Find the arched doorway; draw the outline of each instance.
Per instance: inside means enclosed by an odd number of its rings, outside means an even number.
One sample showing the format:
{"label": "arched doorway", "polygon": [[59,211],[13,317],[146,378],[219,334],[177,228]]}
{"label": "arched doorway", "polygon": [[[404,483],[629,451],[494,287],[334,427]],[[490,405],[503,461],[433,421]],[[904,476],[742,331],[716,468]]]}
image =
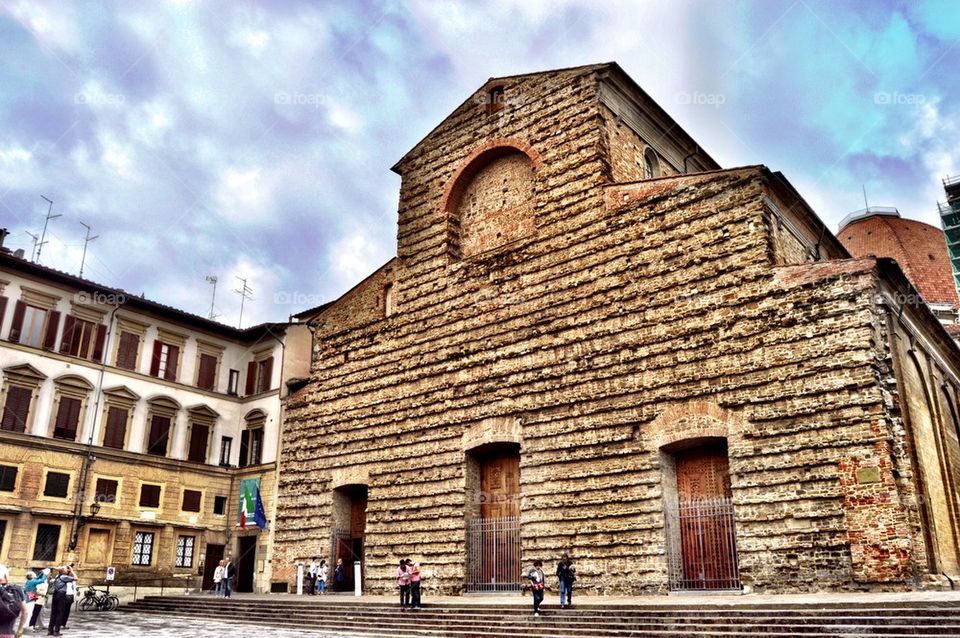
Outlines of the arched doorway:
{"label": "arched doorway", "polygon": [[355,564],[360,564],[362,579],[364,558],[364,541],[368,495],[368,487],[364,485],[344,485],[333,490],[331,551],[332,563],[330,570],[330,582],[335,585],[333,572],[339,558],[343,563],[345,579],[342,590],[349,591],[355,588]]}
{"label": "arched doorway", "polygon": [[520,542],[520,463],[519,444],[493,444],[474,449],[467,456],[467,592],[519,591],[521,587],[520,576],[521,567]]}
{"label": "arched doorway", "polygon": [[669,555],[670,589],[675,590],[735,590],[741,587],[740,581],[727,445],[726,439],[707,439],[678,445],[664,451],[664,493],[667,537]]}

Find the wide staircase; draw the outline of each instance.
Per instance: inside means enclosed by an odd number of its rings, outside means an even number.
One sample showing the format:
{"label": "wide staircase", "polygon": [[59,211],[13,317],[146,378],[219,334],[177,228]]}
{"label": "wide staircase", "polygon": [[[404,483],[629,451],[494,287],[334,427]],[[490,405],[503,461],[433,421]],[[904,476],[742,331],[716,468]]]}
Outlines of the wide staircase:
{"label": "wide staircase", "polygon": [[545,605],[541,616],[535,619],[527,606],[464,602],[448,599],[428,605],[419,611],[401,611],[398,605],[384,602],[348,601],[337,597],[311,598],[280,595],[268,598],[238,598],[227,600],[203,596],[151,596],[120,608],[128,612],[232,621],[279,628],[297,629],[307,635],[353,637],[414,636],[456,638],[597,638],[602,637],[633,638],[778,637],[870,637],[881,638],[931,636],[960,636],[960,603],[933,602],[790,604],[752,604],[748,601],[734,605],[696,604],[579,604],[574,609],[560,610],[557,605]]}

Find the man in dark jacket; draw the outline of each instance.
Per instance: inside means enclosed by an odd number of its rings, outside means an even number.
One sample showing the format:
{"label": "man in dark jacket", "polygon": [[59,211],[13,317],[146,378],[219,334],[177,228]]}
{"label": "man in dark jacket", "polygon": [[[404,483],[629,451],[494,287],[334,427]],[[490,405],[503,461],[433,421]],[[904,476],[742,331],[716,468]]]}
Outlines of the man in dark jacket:
{"label": "man in dark jacket", "polygon": [[566,607],[572,608],[572,592],[573,584],[576,579],[576,568],[573,566],[572,561],[567,554],[563,554],[561,561],[558,564],[556,573],[559,580],[560,600],[561,609],[564,609],[564,594],[566,594]]}
{"label": "man in dark jacket", "polygon": [[229,557],[227,557],[223,576],[222,585],[225,598],[230,598],[234,584],[234,579],[236,576],[236,569]]}
{"label": "man in dark jacket", "polygon": [[59,567],[58,574],[49,588],[53,595],[50,621],[48,625],[48,635],[58,636],[61,635],[60,630],[65,623],[69,607],[72,601],[68,594],[69,584],[75,581],[73,576],[68,573],[68,568],[64,567]]}

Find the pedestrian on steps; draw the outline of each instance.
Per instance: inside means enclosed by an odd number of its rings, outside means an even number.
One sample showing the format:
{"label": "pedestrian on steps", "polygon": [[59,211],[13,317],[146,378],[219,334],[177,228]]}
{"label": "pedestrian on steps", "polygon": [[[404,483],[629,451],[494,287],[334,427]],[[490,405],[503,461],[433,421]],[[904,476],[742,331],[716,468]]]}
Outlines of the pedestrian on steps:
{"label": "pedestrian on steps", "polygon": [[222,597],[223,593],[223,581],[225,566],[225,560],[220,560],[218,565],[215,569],[213,578],[214,584],[214,592],[218,597]]}
{"label": "pedestrian on steps", "polygon": [[540,617],[540,607],[544,598],[545,577],[542,568],[542,561],[535,560],[532,567],[528,570],[527,577],[530,582],[533,595],[533,601],[534,617]]}
{"label": "pedestrian on steps", "polygon": [[335,591],[343,591],[343,587],[345,582],[345,572],[342,558],[337,558],[337,560],[334,572],[334,579]]}
{"label": "pedestrian on steps", "polygon": [[563,554],[562,558],[558,564],[556,573],[559,580],[560,604],[562,610],[564,607],[564,596],[566,593],[566,607],[572,608],[572,592],[573,584],[576,579],[576,569],[572,561],[567,554]]}
{"label": "pedestrian on steps", "polygon": [[318,574],[318,565],[315,557],[308,566],[308,595],[315,595],[316,591]]}
{"label": "pedestrian on steps", "polygon": [[412,561],[411,559],[406,559],[407,568],[410,575],[411,599],[412,610],[421,610],[421,573],[420,564]]}
{"label": "pedestrian on steps", "polygon": [[400,601],[402,610],[406,610],[410,605],[410,574],[407,569],[407,564],[405,559],[401,559],[397,571],[397,578],[400,591]]}
{"label": "pedestrian on steps", "polygon": [[225,560],[222,584],[224,598],[230,598],[234,584],[233,580],[236,576],[236,570],[229,557],[225,559]]}
{"label": "pedestrian on steps", "polygon": [[328,576],[328,569],[326,564],[326,560],[321,560],[318,569],[317,578],[318,590],[321,595],[325,595],[326,591],[326,584]]}

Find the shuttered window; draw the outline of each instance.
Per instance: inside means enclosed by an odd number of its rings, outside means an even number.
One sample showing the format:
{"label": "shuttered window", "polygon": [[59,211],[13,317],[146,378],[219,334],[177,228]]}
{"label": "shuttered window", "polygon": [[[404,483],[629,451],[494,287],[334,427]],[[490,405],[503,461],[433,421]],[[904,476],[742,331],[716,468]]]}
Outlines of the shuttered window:
{"label": "shuttered window", "polygon": [[119,340],[116,365],[118,367],[130,370],[136,370],[137,364],[137,357],[140,340],[140,336],[131,332],[123,331],[120,335]]}
{"label": "shuttered window", "polygon": [[14,466],[0,466],[0,491],[7,492],[14,492],[16,485],[16,480],[18,472],[18,468]]}
{"label": "shuttered window", "polygon": [[214,390],[216,381],[217,357],[205,353],[200,355],[199,364],[197,386],[202,389],[210,390]]}
{"label": "shuttered window", "polygon": [[107,419],[104,434],[103,446],[115,449],[124,449],[126,430],[128,419],[128,411],[122,407],[111,406],[108,411]]}
{"label": "shuttered window", "polygon": [[154,534],[150,532],[135,532],[132,554],[132,565],[139,566],[149,566],[152,561],[152,553],[154,542]]}
{"label": "shuttered window", "polygon": [[25,432],[32,396],[32,390],[21,386],[9,385],[3,411],[2,419],[0,419],[0,429],[15,432]]}
{"label": "shuttered window", "polygon": [[188,454],[188,460],[193,462],[202,463],[206,463],[209,435],[209,426],[198,423],[193,423],[191,427],[191,431]]}
{"label": "shuttered window", "polygon": [[118,481],[104,478],[98,478],[95,487],[95,499],[97,503],[115,504],[117,501]]}
{"label": "shuttered window", "polygon": [[139,502],[140,507],[153,508],[159,508],[160,504],[161,486],[152,484],[142,484]]}
{"label": "shuttered window", "polygon": [[201,500],[202,496],[200,491],[192,490],[183,490],[182,511],[187,512],[200,512],[201,506]]}
{"label": "shuttered window", "polygon": [[263,427],[256,427],[258,428],[247,429],[242,432],[241,438],[239,467],[245,467],[253,465],[257,465],[261,463],[263,439]]}
{"label": "shuttered window", "polygon": [[149,435],[147,453],[152,455],[165,456],[167,453],[169,434],[171,423],[170,418],[159,415],[154,415],[151,420],[151,425]]}
{"label": "shuttered window", "polygon": [[271,385],[273,361],[273,356],[258,362],[258,375],[257,392],[264,392],[271,389]]}
{"label": "shuttered window", "polygon": [[44,490],[44,496],[60,498],[64,498],[68,495],[70,476],[69,474],[56,472],[47,472]]}
{"label": "shuttered window", "polygon": [[179,347],[159,340],[154,341],[153,357],[151,363],[150,375],[168,380],[175,381],[179,358]]}
{"label": "shuttered window", "polygon": [[73,397],[61,396],[58,409],[53,436],[56,438],[74,441],[76,438],[79,421],[81,406],[81,400]]}
{"label": "shuttered window", "polygon": [[68,315],[65,319],[60,351],[62,353],[94,361],[101,361],[106,334],[106,326]]}

